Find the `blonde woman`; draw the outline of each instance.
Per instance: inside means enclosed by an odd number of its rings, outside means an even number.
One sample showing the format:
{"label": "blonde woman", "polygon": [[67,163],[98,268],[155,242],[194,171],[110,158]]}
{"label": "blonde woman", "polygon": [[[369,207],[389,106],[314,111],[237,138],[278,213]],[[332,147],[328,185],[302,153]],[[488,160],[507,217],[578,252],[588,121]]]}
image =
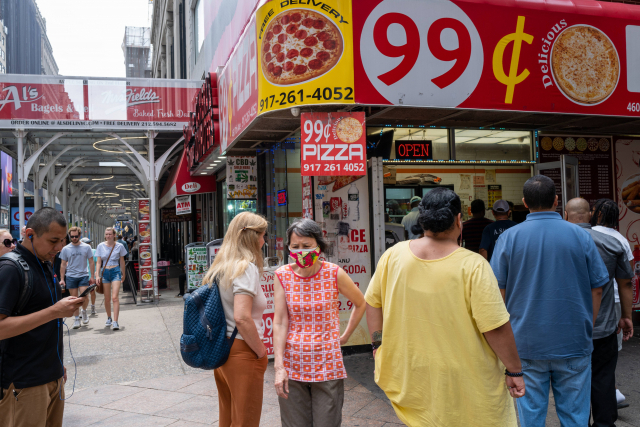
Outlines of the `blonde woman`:
{"label": "blonde woman", "polygon": [[[98,284],[102,283],[104,290],[104,299],[105,309],[108,317],[105,326],[111,326],[113,330],[119,330],[119,293],[120,287],[125,278],[125,256],[127,252],[125,248],[121,244],[116,242],[116,233],[113,227],[108,227],[105,231],[105,242],[100,243],[97,248],[95,255],[97,259],[95,275],[97,278]],[[113,302],[114,315],[112,320],[111,313],[111,302]]]}
{"label": "blonde woman", "polygon": [[203,281],[203,285],[211,285],[214,281],[218,284],[227,324],[227,336],[231,337],[237,327],[237,332],[226,363],[214,371],[218,391],[219,405],[219,427],[239,426],[248,427],[259,426],[262,407],[264,374],[267,367],[267,353],[263,341],[264,329],[262,325],[262,317],[268,303],[259,282],[259,278],[263,267],[263,257],[261,249],[265,242],[265,236],[268,224],[264,217],[248,212],[242,212],[231,221],[222,246]]}

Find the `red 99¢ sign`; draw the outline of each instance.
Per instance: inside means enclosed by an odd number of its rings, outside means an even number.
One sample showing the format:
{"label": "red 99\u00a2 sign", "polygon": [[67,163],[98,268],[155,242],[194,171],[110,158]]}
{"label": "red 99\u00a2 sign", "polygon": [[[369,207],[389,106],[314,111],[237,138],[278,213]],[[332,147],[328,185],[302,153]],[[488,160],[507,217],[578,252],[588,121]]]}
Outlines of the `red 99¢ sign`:
{"label": "red 99\u00a2 sign", "polygon": [[342,112],[334,113],[302,113],[301,118],[301,176],[310,176],[366,175],[366,129],[364,112],[348,113]]}

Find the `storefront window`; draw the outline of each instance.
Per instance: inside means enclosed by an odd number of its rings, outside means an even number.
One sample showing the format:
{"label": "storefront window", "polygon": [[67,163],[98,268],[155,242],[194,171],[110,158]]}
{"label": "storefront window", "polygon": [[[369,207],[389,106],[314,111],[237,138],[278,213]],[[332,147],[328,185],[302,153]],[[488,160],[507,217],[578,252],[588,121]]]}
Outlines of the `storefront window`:
{"label": "storefront window", "polygon": [[526,131],[492,130],[454,129],[455,141],[455,154],[456,160],[471,160],[491,162],[498,160],[516,160],[531,161],[531,132]]}
{"label": "storefront window", "polygon": [[432,141],[432,160],[449,160],[448,129],[422,128],[403,128],[381,127],[369,127],[367,130],[367,140],[370,151],[372,146],[377,145],[375,156],[390,160],[399,160],[396,155],[396,141],[414,141],[418,143],[422,141]]}

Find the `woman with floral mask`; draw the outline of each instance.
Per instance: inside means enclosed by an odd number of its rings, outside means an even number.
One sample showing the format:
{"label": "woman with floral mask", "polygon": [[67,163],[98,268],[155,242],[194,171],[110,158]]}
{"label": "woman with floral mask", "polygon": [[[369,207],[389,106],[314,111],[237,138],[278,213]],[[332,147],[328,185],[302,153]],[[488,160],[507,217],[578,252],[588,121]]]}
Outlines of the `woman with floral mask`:
{"label": "woman with floral mask", "polygon": [[[365,303],[362,293],[343,269],[334,264],[319,260],[320,254],[325,251],[327,245],[319,225],[310,219],[302,219],[292,224],[286,232],[290,254],[295,262],[281,267],[276,271],[274,281],[275,305],[274,323],[275,385],[278,396],[283,427],[306,426],[341,426],[344,395],[344,380],[347,376],[344,366],[340,347],[346,343],[364,315]],[[340,335],[339,293],[351,301],[354,307],[344,334]]]}

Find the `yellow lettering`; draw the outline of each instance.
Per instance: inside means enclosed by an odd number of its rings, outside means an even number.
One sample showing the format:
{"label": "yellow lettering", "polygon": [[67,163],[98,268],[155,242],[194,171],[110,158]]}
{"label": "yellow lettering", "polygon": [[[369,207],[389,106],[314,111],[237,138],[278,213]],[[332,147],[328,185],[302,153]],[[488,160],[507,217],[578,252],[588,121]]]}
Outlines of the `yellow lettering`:
{"label": "yellow lettering", "polygon": [[[493,67],[494,75],[499,82],[507,86],[505,101],[506,104],[511,104],[513,100],[514,90],[516,85],[524,81],[530,74],[527,69],[523,70],[518,76],[518,68],[522,42],[526,42],[527,44],[531,44],[534,36],[524,33],[525,16],[519,16],[517,22],[516,32],[507,35],[500,40],[496,46],[493,56]],[[509,71],[509,76],[505,74],[503,66],[503,58],[506,47],[513,42],[513,49]]]}

